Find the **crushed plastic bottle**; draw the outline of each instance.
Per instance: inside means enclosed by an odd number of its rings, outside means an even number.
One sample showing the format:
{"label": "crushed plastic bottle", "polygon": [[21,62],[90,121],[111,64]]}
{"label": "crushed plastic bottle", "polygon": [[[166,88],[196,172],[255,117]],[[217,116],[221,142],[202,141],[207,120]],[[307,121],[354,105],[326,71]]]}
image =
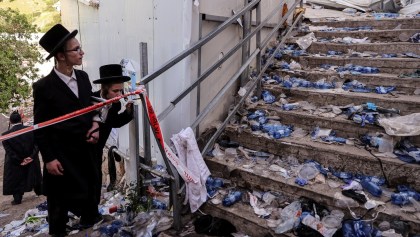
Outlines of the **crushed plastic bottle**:
{"label": "crushed plastic bottle", "polygon": [[295,201],[290,204],[281,210],[280,214],[282,221],[275,229],[275,233],[278,234],[284,233],[290,230],[299,223],[301,214],[302,214],[301,204],[299,201]]}
{"label": "crushed plastic bottle", "polygon": [[309,183],[308,182],[306,179],[297,177],[295,180],[295,183],[299,185],[300,186],[304,186]]}
{"label": "crushed plastic bottle", "polygon": [[270,104],[274,103],[276,99],[276,97],[275,96],[270,93],[272,92],[266,91],[262,91],[262,95],[261,95],[265,103]]}
{"label": "crushed plastic bottle", "polygon": [[365,190],[371,194],[376,197],[380,197],[382,194],[382,189],[373,182],[367,179],[362,179],[360,182],[360,183],[364,189]]}
{"label": "crushed plastic bottle", "polygon": [[378,94],[387,94],[395,90],[395,86],[388,87],[380,86],[379,87],[375,87],[375,92]]}
{"label": "crushed plastic bottle", "polygon": [[282,105],[282,109],[287,111],[294,110],[300,108],[300,104],[296,102],[297,103],[292,103],[284,104]]}
{"label": "crushed plastic bottle", "polygon": [[228,206],[232,206],[232,205],[240,200],[241,200],[242,196],[242,192],[240,191],[231,191],[225,196],[222,202],[223,206],[230,207]]}
{"label": "crushed plastic bottle", "polygon": [[354,114],[352,118],[353,121],[357,123],[361,124],[362,128],[363,127],[367,124],[375,124],[377,122],[376,113],[364,113],[360,114]]}
{"label": "crushed plastic bottle", "polygon": [[355,178],[359,180],[363,180],[361,179],[367,180],[374,183],[375,184],[379,186],[383,186],[386,182],[386,180],[384,178],[376,176],[372,176],[360,174],[355,174]]}
{"label": "crushed plastic bottle", "polygon": [[357,237],[355,236],[362,237],[362,236],[369,237],[380,237],[382,236],[380,232],[372,226],[372,224],[364,220],[347,220],[343,221],[342,226],[343,237]]}
{"label": "crushed plastic bottle", "polygon": [[420,162],[420,148],[417,147],[412,144],[408,139],[403,139],[398,145],[398,149],[394,151],[394,155],[395,154],[400,157],[403,157],[404,155],[409,156],[405,158],[411,158],[411,160],[414,161],[410,163],[419,162]]}
{"label": "crushed plastic bottle", "polygon": [[420,201],[420,193],[417,192],[413,189],[407,186],[403,185],[398,185],[397,188],[399,192],[391,195],[391,201],[393,204],[400,205],[405,205],[409,203],[410,203],[409,197],[410,199],[410,197],[416,200],[416,201]]}
{"label": "crushed plastic bottle", "polygon": [[154,198],[153,200],[152,198],[152,209],[158,209],[165,210],[167,209],[167,205],[163,202],[159,200]]}
{"label": "crushed plastic bottle", "polygon": [[377,134],[375,135],[371,134],[361,135],[360,139],[363,143],[372,147],[378,148],[379,153],[380,152],[393,152],[394,150],[394,143],[393,138],[385,134]]}

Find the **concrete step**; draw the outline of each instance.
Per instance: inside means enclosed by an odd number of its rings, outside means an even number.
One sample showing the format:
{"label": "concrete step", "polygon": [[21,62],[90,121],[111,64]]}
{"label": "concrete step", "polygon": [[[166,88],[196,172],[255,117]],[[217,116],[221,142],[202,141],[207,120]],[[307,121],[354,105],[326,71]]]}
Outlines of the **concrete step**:
{"label": "concrete step", "polygon": [[[206,162],[211,171],[214,176],[222,177],[228,179],[240,187],[244,187],[248,189],[256,189],[264,191],[277,191],[297,198],[302,196],[313,199],[317,202],[326,206],[331,209],[341,209],[335,204],[334,197],[335,192],[341,192],[341,188],[333,188],[325,184],[316,183],[301,187],[294,183],[294,178],[286,179],[277,173],[269,170],[266,164],[260,164],[256,163],[252,169],[242,167],[242,165],[235,162],[233,158],[206,158]],[[420,227],[420,221],[414,214],[405,212],[399,207],[387,202],[384,211],[380,212],[376,221],[386,220],[391,221],[397,218],[408,222],[414,232],[419,231]],[[360,207],[356,208],[351,209],[360,216],[366,213],[366,209]],[[373,198],[385,202],[389,199],[383,195],[383,198]],[[348,212],[344,208],[343,212]],[[239,218],[238,216],[232,218]]]}
{"label": "concrete step", "polygon": [[[247,148],[259,151],[263,151],[280,156],[286,156],[293,155],[301,162],[308,160],[315,160],[326,167],[331,167],[337,170],[343,170],[348,172],[361,173],[368,175],[374,175],[383,177],[379,160],[364,148],[350,145],[343,145],[329,144],[312,140],[309,136],[301,138],[290,137],[279,139],[275,139],[262,134],[253,132],[249,129],[241,129],[231,124],[224,132],[232,141],[235,141]],[[409,164],[402,161],[397,158],[385,157],[380,157],[384,170],[385,174],[391,185],[401,184],[402,183],[409,184],[417,190],[420,190],[420,180],[417,178],[420,173],[420,166],[417,164]]]}
{"label": "concrete step", "polygon": [[[420,29],[408,29],[386,30],[374,30],[368,31],[313,31],[315,35],[318,39],[321,38],[328,38],[326,39],[339,38],[349,37],[356,38],[363,38],[368,37],[368,39],[372,41],[391,42],[406,42],[409,38],[415,34],[420,32]],[[303,33],[298,34],[302,36],[308,32]]]}
{"label": "concrete step", "polygon": [[378,30],[394,29],[397,27],[400,29],[420,29],[420,18],[391,19],[387,19],[375,20],[373,17],[372,19],[360,20],[352,20],[346,19],[346,21],[330,21],[323,19],[319,21],[315,22],[310,22],[311,25],[321,26],[338,27],[351,27],[370,26]]}
{"label": "concrete step", "polygon": [[306,52],[313,53],[325,53],[325,54],[329,51],[339,51],[347,54],[348,50],[352,50],[356,52],[367,52],[365,51],[374,52],[380,54],[386,54],[395,53],[399,54],[406,53],[411,53],[420,54],[420,44],[403,42],[397,43],[378,43],[356,44],[351,44],[329,43],[313,42]]}
{"label": "concrete step", "polygon": [[228,220],[236,227],[240,226],[240,231],[250,236],[256,237],[261,236],[287,236],[291,237],[295,235],[284,233],[286,234],[277,234],[267,226],[266,220],[258,217],[254,213],[252,208],[249,204],[245,204],[241,202],[236,203],[230,207],[225,207],[221,204],[216,205],[208,202],[200,208],[204,213],[220,218],[223,218]]}
{"label": "concrete step", "polygon": [[360,93],[345,91],[340,88],[338,89],[317,89],[295,88],[289,89],[283,88],[277,85],[264,85],[263,89],[270,91],[277,97],[282,93],[289,97],[293,98],[296,101],[307,101],[317,106],[336,105],[344,106],[352,103],[356,104],[364,104],[367,102],[372,102],[379,106],[386,108],[392,108],[399,109],[402,115],[420,112],[420,96],[399,95],[395,96],[387,94],[365,93]]}
{"label": "concrete step", "polygon": [[[332,129],[337,132],[337,136],[347,138],[355,138],[357,139],[364,135],[368,133],[386,133],[384,129],[381,126],[377,125],[366,124],[365,126],[362,126],[349,119],[344,115],[340,115],[334,118],[324,117],[320,115],[309,114],[307,111],[300,109],[289,111],[282,110],[279,106],[271,105],[260,105],[256,108],[248,108],[250,112],[259,109],[267,111],[271,114],[269,115],[274,115],[280,117],[280,122],[288,125],[292,124],[297,127],[301,128],[309,132],[310,132],[317,126],[321,128],[327,128]],[[420,136],[410,137],[410,142],[420,147]],[[287,99],[291,103],[298,102],[291,99]]]}
{"label": "concrete step", "polygon": [[401,78],[394,75],[388,74],[362,74],[358,75],[348,74],[344,74],[341,77],[340,74],[334,71],[319,71],[311,70],[313,71],[297,70],[292,71],[286,70],[276,70],[271,72],[284,76],[288,75],[292,77],[296,77],[305,79],[309,81],[315,82],[319,80],[324,78],[330,81],[334,80],[339,81],[356,80],[367,85],[372,87],[379,86],[396,86],[397,90],[406,93],[411,96],[415,90],[420,88],[420,78]]}
{"label": "concrete step", "polygon": [[356,57],[349,58],[329,57],[320,57],[306,56],[294,57],[287,55],[283,55],[283,58],[287,61],[294,60],[300,63],[303,67],[308,68],[313,68],[321,66],[323,64],[327,64],[340,66],[344,66],[347,64],[359,65],[362,66],[377,67],[381,73],[391,73],[393,74],[410,73],[414,72],[416,69],[420,68],[420,59],[408,58],[362,58]]}

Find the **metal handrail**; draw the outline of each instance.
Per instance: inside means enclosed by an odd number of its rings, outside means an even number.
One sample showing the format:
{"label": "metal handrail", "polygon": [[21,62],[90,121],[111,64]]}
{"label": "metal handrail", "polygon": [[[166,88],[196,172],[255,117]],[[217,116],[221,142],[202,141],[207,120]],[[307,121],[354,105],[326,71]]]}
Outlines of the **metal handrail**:
{"label": "metal handrail", "polygon": [[264,21],[260,24],[250,33],[240,41],[227,53],[208,69],[196,80],[188,87],[178,95],[175,99],[171,101],[169,106],[166,108],[158,115],[158,120],[162,120],[175,108],[176,104],[180,102],[190,92],[197,87],[197,85],[205,79],[215,70],[234,54],[240,47],[252,37],[260,31],[265,25],[277,12],[282,6],[279,4],[280,7],[277,7],[273,9]]}
{"label": "metal handrail", "polygon": [[209,34],[207,36],[193,44],[191,47],[185,50],[170,60],[157,70],[143,78],[141,84],[146,84],[150,82],[167,70],[185,58],[212,39],[238,19],[241,16],[246,12],[252,9],[255,5],[259,4],[261,0],[254,0],[246,6],[242,10],[235,14]]}

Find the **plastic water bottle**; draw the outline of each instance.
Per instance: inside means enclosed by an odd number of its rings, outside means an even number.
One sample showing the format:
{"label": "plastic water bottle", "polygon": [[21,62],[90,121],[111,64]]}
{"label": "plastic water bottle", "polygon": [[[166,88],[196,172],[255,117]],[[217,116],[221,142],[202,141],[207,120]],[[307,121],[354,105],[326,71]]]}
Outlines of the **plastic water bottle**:
{"label": "plastic water bottle", "polygon": [[280,129],[276,131],[275,130],[273,134],[268,134],[271,135],[276,139],[278,139],[290,136],[293,130],[292,130],[291,126],[282,126],[284,127]]}
{"label": "plastic water bottle", "polygon": [[367,179],[362,179],[360,183],[364,189],[374,196],[376,197],[380,197],[382,194],[382,189],[374,183],[370,181]]}
{"label": "plastic water bottle", "polygon": [[349,172],[343,172],[335,171],[330,167],[329,169],[333,175],[341,179],[345,180],[349,180],[353,178],[353,174]]}
{"label": "plastic water bottle", "polygon": [[379,87],[375,87],[375,92],[378,94],[387,94],[395,90],[395,86],[388,87],[380,86]]}
{"label": "plastic water bottle", "polygon": [[295,183],[299,185],[300,186],[304,186],[309,183],[308,182],[306,179],[305,179],[297,177],[295,180]]}
{"label": "plastic water bottle", "polygon": [[165,210],[167,209],[167,205],[163,202],[156,199],[152,199],[152,209],[158,209]]}
{"label": "plastic water bottle", "polygon": [[292,110],[297,109],[301,106],[300,105],[299,103],[290,103],[286,104],[283,104],[282,107],[283,110],[288,111]]}
{"label": "plastic water bottle", "polygon": [[376,237],[380,237],[381,236],[380,232],[376,229],[368,222],[364,220],[347,220],[342,222],[342,229],[343,237],[364,236]]}
{"label": "plastic water bottle", "polygon": [[333,142],[342,143],[342,144],[346,143],[347,139],[343,138],[330,135],[330,136],[320,138],[324,141],[329,142]]}
{"label": "plastic water bottle", "polygon": [[270,104],[274,103],[276,98],[275,97],[275,96],[270,93],[272,92],[266,91],[262,91],[262,97],[265,103]]}
{"label": "plastic water bottle", "polygon": [[391,196],[391,202],[396,205],[405,205],[410,203],[409,197],[411,196],[407,193],[405,192],[401,192],[399,193],[393,193]]}
{"label": "plastic water bottle", "polygon": [[231,191],[225,196],[222,202],[223,206],[224,206],[228,207],[232,205],[240,200],[241,200],[242,196],[242,192],[238,191]]}
{"label": "plastic water bottle", "polygon": [[265,116],[265,112],[262,110],[257,110],[254,112],[249,114],[248,117],[249,120],[255,119],[262,116]]}

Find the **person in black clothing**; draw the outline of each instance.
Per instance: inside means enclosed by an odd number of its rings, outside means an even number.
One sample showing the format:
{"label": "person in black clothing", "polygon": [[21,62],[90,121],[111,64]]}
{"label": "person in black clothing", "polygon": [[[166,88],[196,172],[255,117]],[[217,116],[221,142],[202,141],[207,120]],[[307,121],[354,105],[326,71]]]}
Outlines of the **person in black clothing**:
{"label": "person in black clothing", "polygon": [[[2,143],[5,150],[5,158],[3,182],[3,195],[13,195],[14,200],[12,201],[12,205],[16,205],[21,204],[24,192],[29,192],[34,190],[37,196],[41,194],[41,180],[42,178],[38,154],[39,150],[35,144],[33,132],[28,132],[30,133],[23,134],[4,141]],[[9,120],[9,130],[1,135],[5,135],[22,129],[28,127],[23,125],[21,117],[18,111],[15,111],[11,113]]]}
{"label": "person in black clothing", "polygon": [[[100,192],[96,193],[97,202],[99,204],[100,200],[102,181],[102,169],[101,171],[103,151],[107,140],[111,132],[112,128],[119,128],[131,121],[133,117],[133,107],[131,102],[126,103],[124,112],[120,112],[122,106],[121,101],[118,101],[104,108],[101,112],[101,118],[103,122],[99,124],[99,131],[101,135],[96,146],[96,166],[99,176],[97,185]],[[129,81],[130,77],[122,75],[122,66],[118,64],[108,64],[100,67],[100,79],[94,80],[93,84],[101,84],[101,90],[94,92],[94,96],[107,100],[122,95],[124,88],[124,82]],[[110,183],[107,189],[109,191],[113,189],[116,181],[116,176],[115,163],[112,157],[108,156],[108,167],[110,178]]]}
{"label": "person in black clothing", "polygon": [[[97,178],[95,163],[95,145],[99,137],[99,123],[94,121],[95,111],[34,131],[35,138],[40,150],[44,164],[43,194],[47,196],[49,230],[49,234],[56,237],[67,236],[68,211],[80,217],[80,228],[88,228],[101,220],[95,198]],[[39,43],[49,54],[47,59],[54,57],[56,64],[49,74],[33,84],[34,110],[34,123],[36,124],[91,106],[92,86],[87,73],[81,70],[74,69],[74,66],[81,66],[84,54],[79,42],[75,37],[78,32],[77,30],[70,32],[59,23],[44,34]]]}

